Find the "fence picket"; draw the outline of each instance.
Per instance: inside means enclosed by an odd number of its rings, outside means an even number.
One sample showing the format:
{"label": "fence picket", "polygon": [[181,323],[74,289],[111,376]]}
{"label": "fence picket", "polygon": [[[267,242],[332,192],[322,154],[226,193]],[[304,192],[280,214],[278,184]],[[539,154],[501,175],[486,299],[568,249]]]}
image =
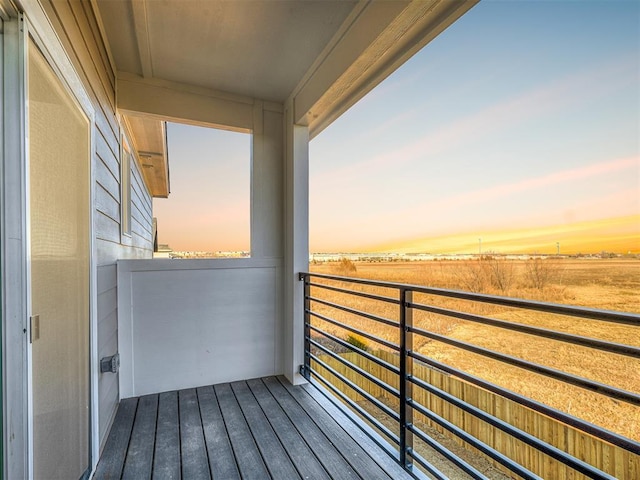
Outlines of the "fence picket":
{"label": "fence picket", "polygon": [[[415,361],[413,371],[415,376],[533,435],[550,444],[567,452],[620,479],[634,480],[640,477],[640,456],[582,432],[512,401]],[[422,389],[414,386],[413,399],[427,408],[470,433],[492,447],[544,478],[563,479],[580,479],[587,478],[563,464],[548,457],[534,448],[514,439],[504,432],[482,421]],[[328,355],[318,355],[324,362],[374,396],[397,409],[398,403],[390,394]],[[398,376],[354,352],[341,354],[345,359],[391,386],[398,387]],[[312,360],[312,368],[329,380],[352,400],[362,403],[363,397],[352,390]],[[422,415],[414,413],[414,422],[424,424],[446,435],[446,430],[427,419]],[[379,350],[375,355],[390,363],[397,364],[397,354]],[[462,441],[455,437],[454,442],[463,445]],[[502,466],[494,462],[495,467],[504,470]]]}

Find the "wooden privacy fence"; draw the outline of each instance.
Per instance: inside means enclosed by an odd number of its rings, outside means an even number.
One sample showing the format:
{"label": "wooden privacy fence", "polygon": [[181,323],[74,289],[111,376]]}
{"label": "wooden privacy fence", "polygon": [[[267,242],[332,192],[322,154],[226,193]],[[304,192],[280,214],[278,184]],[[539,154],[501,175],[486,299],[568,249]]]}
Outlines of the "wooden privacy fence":
{"label": "wooden privacy fence", "polygon": [[[414,361],[413,370],[414,376],[474,406],[479,408],[512,425],[622,480],[640,480],[640,456],[599,439],[498,395]],[[474,436],[483,442],[545,479],[579,479],[588,478],[513,437],[434,395],[414,385],[413,390],[413,400]],[[364,390],[397,410],[398,400],[377,385],[328,355],[317,355],[322,361]],[[368,372],[389,385],[398,388],[398,376],[355,352],[350,352],[340,355],[347,361]],[[363,397],[338,379],[322,366],[312,360],[312,368],[355,402],[363,402]],[[466,448],[473,449],[439,425],[414,411],[414,424],[421,428],[425,425],[440,432]],[[378,350],[375,355],[389,363],[398,366],[398,354]],[[496,467],[510,475],[514,475],[495,462]]]}

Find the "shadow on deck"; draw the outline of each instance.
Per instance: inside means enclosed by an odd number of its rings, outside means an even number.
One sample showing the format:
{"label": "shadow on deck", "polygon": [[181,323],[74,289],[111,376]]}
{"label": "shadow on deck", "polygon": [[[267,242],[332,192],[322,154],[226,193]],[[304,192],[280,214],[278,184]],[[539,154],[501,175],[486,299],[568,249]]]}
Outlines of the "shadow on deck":
{"label": "shadow on deck", "polygon": [[363,434],[335,407],[311,386],[291,386],[285,378],[264,378],[126,399],[121,402],[94,478],[98,480],[129,478],[180,479],[273,479],[284,480],[302,478],[319,479],[408,479],[412,478],[391,458]]}

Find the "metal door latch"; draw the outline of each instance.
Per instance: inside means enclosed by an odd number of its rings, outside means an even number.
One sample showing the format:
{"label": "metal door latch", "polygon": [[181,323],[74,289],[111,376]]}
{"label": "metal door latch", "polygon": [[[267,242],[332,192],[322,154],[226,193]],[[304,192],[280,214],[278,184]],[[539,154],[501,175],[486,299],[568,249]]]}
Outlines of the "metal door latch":
{"label": "metal door latch", "polygon": [[34,315],[30,317],[30,343],[32,343],[40,338],[40,316],[38,315]]}

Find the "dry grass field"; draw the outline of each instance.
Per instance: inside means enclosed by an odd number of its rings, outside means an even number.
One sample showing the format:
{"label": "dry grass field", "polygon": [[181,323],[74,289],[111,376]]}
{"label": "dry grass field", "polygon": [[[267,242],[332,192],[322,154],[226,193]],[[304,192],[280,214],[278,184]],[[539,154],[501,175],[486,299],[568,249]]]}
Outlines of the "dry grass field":
{"label": "dry grass field", "polygon": [[[532,261],[490,259],[465,261],[455,260],[396,263],[328,263],[311,265],[311,272],[332,274],[451,289],[472,291],[601,309],[640,313],[640,259],[568,259],[540,259],[537,264]],[[640,360],[466,321],[417,311],[414,315],[414,324],[422,328],[463,341],[640,394]],[[471,353],[434,340],[420,339],[413,347],[421,353],[640,442],[640,408]],[[414,301],[477,314],[640,347],[640,327],[620,326],[607,322],[587,320],[417,294]],[[330,301],[395,320],[398,316],[398,306],[315,288],[312,294]],[[397,330],[357,316],[315,303],[314,310],[390,341],[398,342]],[[344,284],[344,288],[391,296],[398,295],[392,290]],[[314,320],[326,330],[344,339],[349,333],[325,322]],[[373,350],[381,348],[369,339],[361,339],[364,345]]]}

